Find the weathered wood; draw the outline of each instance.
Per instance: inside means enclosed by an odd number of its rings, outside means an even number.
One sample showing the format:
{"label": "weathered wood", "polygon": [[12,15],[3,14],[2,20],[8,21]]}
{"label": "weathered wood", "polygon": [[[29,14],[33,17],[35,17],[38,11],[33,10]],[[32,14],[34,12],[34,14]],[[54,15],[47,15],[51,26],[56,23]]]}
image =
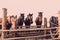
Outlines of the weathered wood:
{"label": "weathered wood", "polygon": [[47,27],[47,18],[44,18],[44,27]]}
{"label": "weathered wood", "polygon": [[3,10],[3,14],[2,23],[2,28],[3,30],[6,29],[6,25],[7,17],[7,9],[5,8],[1,9]]}
{"label": "weathered wood", "polygon": [[[27,39],[28,37],[28,39],[35,38],[39,38],[47,35],[39,35],[37,36],[31,36],[25,37],[21,37],[9,38],[4,38],[7,39],[22,39],[20,38],[24,39],[23,38]],[[56,39],[60,39],[60,38],[53,38]],[[47,36],[48,36],[52,34],[48,34]],[[55,35],[57,34],[53,34],[51,35]],[[51,39],[51,38],[50,37],[50,39]]]}
{"label": "weathered wood", "polygon": [[[48,30],[57,28],[59,27],[53,27],[51,28],[37,28],[29,29],[31,28],[25,29],[20,29],[8,30],[2,30],[7,32],[8,31],[28,31],[39,30],[44,30],[44,29]],[[1,29],[0,31],[2,31]]]}
{"label": "weathered wood", "polygon": [[[6,25],[7,17],[7,9],[6,8],[2,8],[3,12],[2,24],[2,30],[6,29]],[[4,31],[2,31],[2,40],[4,40]]]}
{"label": "weathered wood", "polygon": [[[46,28],[47,27],[47,18],[44,18],[44,28]],[[46,35],[46,29],[44,29],[44,35]],[[45,38],[46,38],[46,37]],[[45,39],[46,40],[46,39]]]}

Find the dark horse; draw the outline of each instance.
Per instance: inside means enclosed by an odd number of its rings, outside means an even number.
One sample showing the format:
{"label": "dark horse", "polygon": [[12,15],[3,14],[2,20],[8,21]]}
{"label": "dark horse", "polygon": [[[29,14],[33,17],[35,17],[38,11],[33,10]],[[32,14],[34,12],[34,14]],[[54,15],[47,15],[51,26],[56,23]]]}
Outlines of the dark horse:
{"label": "dark horse", "polygon": [[18,19],[18,26],[20,26],[22,28],[24,20],[24,14],[21,14],[19,18]]}
{"label": "dark horse", "polygon": [[[58,17],[52,16],[50,19],[50,26],[51,28],[58,27]],[[57,32],[57,28],[53,29],[51,29],[51,32],[56,34]],[[54,37],[58,37],[58,35],[54,35]]]}
{"label": "dark horse", "polygon": [[37,28],[40,28],[42,24],[42,12],[39,12],[37,17],[35,21],[35,22],[37,26]]}
{"label": "dark horse", "polygon": [[24,22],[26,27],[27,28],[31,27],[30,26],[33,22],[33,16],[32,15],[34,14],[31,14],[27,15],[27,16]]}

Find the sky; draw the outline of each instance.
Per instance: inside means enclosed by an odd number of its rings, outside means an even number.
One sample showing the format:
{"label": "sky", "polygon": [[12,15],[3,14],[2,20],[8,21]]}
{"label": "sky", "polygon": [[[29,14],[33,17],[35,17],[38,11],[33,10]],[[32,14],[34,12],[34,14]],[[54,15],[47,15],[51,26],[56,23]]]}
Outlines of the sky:
{"label": "sky", "polygon": [[52,16],[57,16],[58,14],[59,9],[60,11],[60,0],[0,0],[0,16],[1,18],[3,13],[2,8],[7,8],[7,11],[8,15],[7,13],[8,17],[10,15],[15,15],[19,16],[21,14],[19,13],[24,13],[25,14],[25,18],[27,14],[32,13],[33,13],[33,17],[35,21],[36,16],[37,18],[38,12],[43,12],[43,17],[46,17],[48,19]]}

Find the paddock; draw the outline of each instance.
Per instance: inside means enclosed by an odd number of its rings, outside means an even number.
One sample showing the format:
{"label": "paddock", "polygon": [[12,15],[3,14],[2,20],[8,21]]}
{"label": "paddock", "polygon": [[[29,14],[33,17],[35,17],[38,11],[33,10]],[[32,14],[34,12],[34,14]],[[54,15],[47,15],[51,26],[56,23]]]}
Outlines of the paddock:
{"label": "paddock", "polygon": [[[53,27],[55,28],[51,27],[53,28],[47,27],[47,18],[44,18],[44,25],[41,25],[41,27],[42,28],[36,28],[37,26],[35,25],[29,27],[31,28],[25,28],[25,26],[21,26],[24,28],[20,29],[14,29],[6,30],[5,26],[6,27],[7,14],[7,9],[6,8],[2,8],[3,12],[3,15],[2,24],[1,23],[0,25],[2,25],[2,30],[1,28],[0,31],[1,32],[0,35],[0,39],[3,40],[60,40],[60,12],[58,12],[58,25],[59,23],[58,27]],[[56,29],[58,30],[54,31],[54,33],[51,32],[51,29]],[[58,37],[55,37],[55,35],[58,35]],[[38,27],[39,26],[40,26],[39,24]]]}

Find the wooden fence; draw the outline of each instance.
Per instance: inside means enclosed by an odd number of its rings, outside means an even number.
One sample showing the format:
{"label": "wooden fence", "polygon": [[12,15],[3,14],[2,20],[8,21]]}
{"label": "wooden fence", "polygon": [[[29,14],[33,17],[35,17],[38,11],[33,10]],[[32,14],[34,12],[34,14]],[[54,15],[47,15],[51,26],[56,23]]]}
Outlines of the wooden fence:
{"label": "wooden fence", "polygon": [[[59,39],[60,40],[60,10],[58,14],[58,22],[59,22],[58,24],[59,24],[59,26],[58,27],[54,27],[54,28],[46,28],[47,27],[47,18],[44,18],[44,27],[42,28],[15,29],[13,30],[11,29],[11,30],[6,30],[7,10],[6,8],[2,8],[3,11],[3,19],[2,19],[2,30],[0,30],[0,32],[2,32],[2,35],[1,35],[1,40],[10,40],[11,39],[12,40],[12,39],[20,39],[23,38],[23,40],[38,40],[39,39],[39,40],[42,40],[43,39],[43,40],[48,40],[48,39],[45,38],[44,39],[43,38],[41,39],[40,37],[49,36],[50,35],[51,36],[51,39],[49,39],[49,40],[55,40],[55,39]],[[34,36],[32,35],[32,36],[26,36],[26,37],[14,37],[14,38],[6,38],[4,37],[5,36],[5,32],[8,32],[9,31],[9,32],[13,32],[14,33],[14,32],[18,32],[19,31],[21,33],[21,31],[25,31],[26,32],[28,31],[28,32],[31,31],[33,34],[36,33],[36,34],[39,34],[39,35],[34,35]],[[56,28],[57,29],[57,33],[56,34],[54,34],[51,32],[51,29],[53,29]],[[43,35],[40,35],[40,30],[43,30],[44,32],[43,32]],[[54,36],[52,36],[58,34],[59,35],[58,38],[54,38]],[[50,32],[50,34],[46,34],[47,30]],[[34,25],[33,27],[35,27]],[[34,31],[34,33],[32,31]],[[35,32],[36,30],[37,32]],[[28,35],[28,34],[25,34]],[[32,26],[31,26],[32,27]],[[21,35],[21,34],[20,34]]]}

